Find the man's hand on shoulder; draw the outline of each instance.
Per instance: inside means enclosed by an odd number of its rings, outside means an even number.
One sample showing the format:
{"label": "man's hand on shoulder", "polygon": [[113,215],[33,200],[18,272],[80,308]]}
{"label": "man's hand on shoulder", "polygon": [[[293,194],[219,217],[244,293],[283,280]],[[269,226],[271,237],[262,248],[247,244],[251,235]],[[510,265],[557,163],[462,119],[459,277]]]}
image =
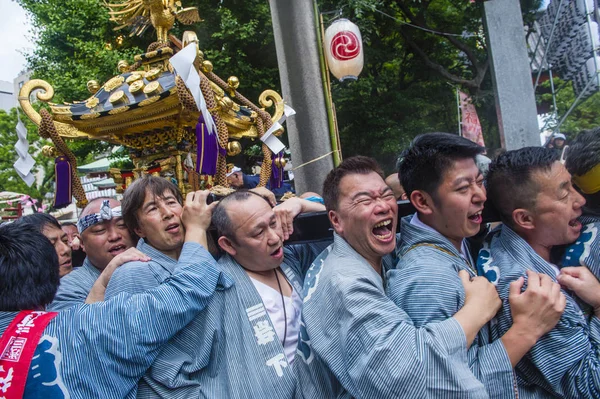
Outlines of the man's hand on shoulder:
{"label": "man's hand on shoulder", "polygon": [[593,307],[596,317],[600,317],[600,283],[593,273],[586,267],[581,266],[583,267],[568,267],[562,268],[560,273],[557,278],[560,284],[566,288],[571,290],[586,303]]}
{"label": "man's hand on shoulder", "polygon": [[104,296],[106,289],[113,274],[116,269],[127,262],[136,261],[147,262],[151,260],[151,258],[137,249],[132,247],[112,259],[102,272],[94,284],[91,291],[86,299],[85,303],[92,303],[104,300]]}
{"label": "man's hand on shoulder", "polygon": [[525,291],[521,292],[524,282],[524,276],[512,282],[509,289],[509,303],[513,323],[509,330],[502,336],[502,342],[513,367],[518,363],[521,359],[536,343],[539,338],[554,328],[564,311],[566,304],[566,299],[560,290],[560,286],[552,281],[549,276],[528,270],[528,286]]}
{"label": "man's hand on shoulder", "polygon": [[467,338],[467,346],[470,346],[476,335],[483,326],[494,317],[501,306],[501,301],[494,285],[489,282],[485,277],[478,277],[470,278],[469,274],[462,269],[459,273],[465,293],[465,303],[461,310],[453,316],[462,326]]}
{"label": "man's hand on shoulder", "polygon": [[520,292],[524,284],[524,278],[522,277],[510,284],[509,299],[513,321],[513,326],[518,326],[528,333],[535,337],[536,340],[549,331],[553,329],[558,322],[566,306],[566,299],[564,295],[560,290],[560,285],[553,282],[550,277],[542,273],[537,273],[529,270],[527,271],[528,281],[527,289],[523,292]]}

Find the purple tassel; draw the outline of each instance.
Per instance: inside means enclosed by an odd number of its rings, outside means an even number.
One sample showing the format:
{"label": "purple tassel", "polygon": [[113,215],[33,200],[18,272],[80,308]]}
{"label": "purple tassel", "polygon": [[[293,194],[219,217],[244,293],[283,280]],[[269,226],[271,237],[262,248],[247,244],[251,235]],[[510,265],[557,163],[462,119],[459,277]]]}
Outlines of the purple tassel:
{"label": "purple tassel", "polygon": [[272,170],[269,187],[272,189],[276,189],[281,187],[283,183],[283,167],[276,166],[275,160],[279,159],[279,163],[281,166],[283,159],[283,151],[279,153],[271,155],[272,162],[271,166]]}
{"label": "purple tassel", "polygon": [[56,186],[54,202],[54,208],[60,208],[68,206],[72,201],[71,166],[68,160],[65,156],[60,156],[55,159],[55,180]]}
{"label": "purple tassel", "polygon": [[196,128],[197,150],[196,172],[205,175],[215,175],[217,170],[217,159],[220,149],[217,139],[217,133],[209,134],[202,115],[200,115]]}

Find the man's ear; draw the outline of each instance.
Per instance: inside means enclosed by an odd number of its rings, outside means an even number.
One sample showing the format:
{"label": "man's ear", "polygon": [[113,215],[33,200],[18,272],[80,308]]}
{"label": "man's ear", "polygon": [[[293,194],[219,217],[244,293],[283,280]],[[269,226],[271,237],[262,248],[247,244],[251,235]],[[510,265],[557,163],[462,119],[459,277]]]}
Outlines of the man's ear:
{"label": "man's ear", "polygon": [[218,243],[222,250],[223,250],[228,254],[231,256],[235,256],[237,253],[230,239],[225,236],[221,236],[218,240]]}
{"label": "man's ear", "polygon": [[529,210],[521,208],[517,208],[512,213],[512,220],[515,226],[516,227],[525,230],[533,230],[535,227],[535,219],[533,214]]}
{"label": "man's ear", "polygon": [[134,232],[137,236],[141,238],[145,238],[146,236],[146,235],[143,230],[142,230],[138,227],[137,226],[134,230]]}
{"label": "man's ear", "polygon": [[328,216],[331,224],[334,229],[334,231],[340,235],[343,235],[343,228],[340,216],[339,215],[336,211],[332,210],[328,211]]}
{"label": "man's ear", "polygon": [[420,214],[429,215],[433,213],[433,200],[431,196],[427,193],[423,191],[419,190],[414,190],[410,195],[409,199],[412,204]]}

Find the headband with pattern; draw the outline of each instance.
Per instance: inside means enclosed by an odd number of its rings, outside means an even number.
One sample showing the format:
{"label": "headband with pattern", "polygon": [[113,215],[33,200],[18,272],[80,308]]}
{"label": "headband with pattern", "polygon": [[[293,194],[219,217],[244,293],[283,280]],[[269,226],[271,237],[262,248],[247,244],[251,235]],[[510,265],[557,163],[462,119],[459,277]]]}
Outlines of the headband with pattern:
{"label": "headband with pattern", "polygon": [[97,213],[87,215],[79,219],[77,223],[77,227],[80,234],[88,228],[96,224],[109,220],[113,218],[122,216],[121,206],[111,208],[109,204],[109,200],[103,200],[103,202],[99,212]]}

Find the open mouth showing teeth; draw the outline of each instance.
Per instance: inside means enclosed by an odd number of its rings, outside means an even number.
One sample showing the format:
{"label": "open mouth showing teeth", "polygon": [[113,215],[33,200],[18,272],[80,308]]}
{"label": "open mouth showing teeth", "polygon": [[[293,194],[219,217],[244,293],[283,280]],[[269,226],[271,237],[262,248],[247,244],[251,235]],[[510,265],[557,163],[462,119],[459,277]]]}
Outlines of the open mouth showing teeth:
{"label": "open mouth showing teeth", "polygon": [[382,239],[386,239],[390,237],[393,233],[392,230],[392,221],[393,220],[390,219],[383,221],[376,224],[372,230],[372,232],[377,238]]}
{"label": "open mouth showing teeth", "polygon": [[482,221],[482,212],[480,211],[468,217],[468,219],[472,221],[477,223],[481,223]]}
{"label": "open mouth showing teeth", "polygon": [[125,250],[125,246],[124,245],[120,245],[111,249],[110,250],[109,252],[114,253],[124,250]]}
{"label": "open mouth showing teeth", "polygon": [[574,219],[569,222],[569,226],[574,227],[579,227],[580,225],[580,223],[578,219]]}

